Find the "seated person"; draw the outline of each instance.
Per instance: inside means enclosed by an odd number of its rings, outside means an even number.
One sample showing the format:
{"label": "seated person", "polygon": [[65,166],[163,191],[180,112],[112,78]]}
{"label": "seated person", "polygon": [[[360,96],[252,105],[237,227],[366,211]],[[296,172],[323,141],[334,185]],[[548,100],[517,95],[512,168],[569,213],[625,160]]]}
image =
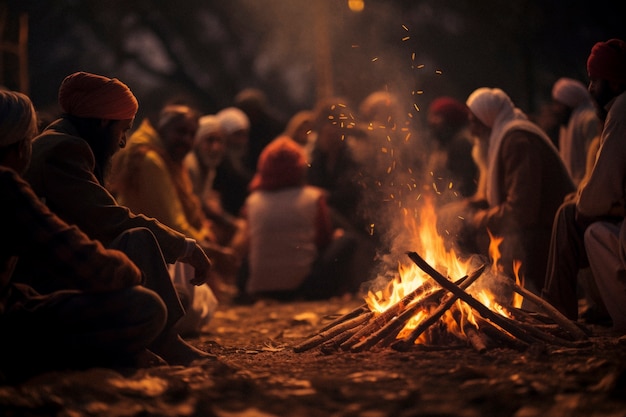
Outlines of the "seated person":
{"label": "seated person", "polygon": [[343,245],[340,230],[333,231],[329,211],[326,205],[326,194],[323,189],[305,184],[306,158],[303,148],[289,137],[281,136],[270,143],[262,152],[257,165],[257,171],[250,185],[251,192],[244,206],[244,213],[248,223],[248,275],[242,289],[248,295],[254,297],[266,297],[284,300],[298,299],[321,299],[341,294],[348,289],[345,282],[350,259],[348,250],[337,250]]}
{"label": "seated person", "polygon": [[[128,87],[119,80],[84,72],[77,72],[66,77],[59,88],[59,103],[64,113],[32,141],[32,160],[24,176],[38,196],[56,214],[68,223],[76,225],[91,238],[98,240],[106,247],[119,249],[126,253],[141,270],[144,276],[143,285],[157,292],[167,306],[166,330],[160,337],[161,349],[158,353],[171,364],[189,365],[193,360],[211,356],[183,340],[175,326],[186,314],[165,265],[180,261],[193,267],[194,275],[189,279],[192,285],[202,285],[210,278],[212,263],[198,242],[152,218],[131,212],[128,207],[120,205],[105,187],[105,178],[110,169],[112,156],[126,144],[126,134],[131,128],[138,109],[137,99]],[[15,272],[42,293],[67,288],[67,279],[61,273],[51,277],[44,275],[45,267],[31,258],[36,254],[26,253]]]}
{"label": "seated person", "polygon": [[[163,363],[156,355],[147,350],[165,328],[166,314],[165,305],[157,293],[141,286],[143,279],[141,271],[122,252],[104,248],[101,243],[90,239],[75,226],[70,226],[55,215],[39,200],[28,184],[19,175],[30,162],[32,138],[37,134],[37,122],[34,109],[29,98],[21,93],[0,90],[0,189],[3,196],[0,243],[0,373],[9,380],[21,380],[44,371],[106,366],[140,366]],[[44,279],[54,273],[63,274],[71,285],[47,294],[39,294],[30,286],[15,281],[13,275],[14,268],[20,257],[26,253],[30,254],[49,271]]]}

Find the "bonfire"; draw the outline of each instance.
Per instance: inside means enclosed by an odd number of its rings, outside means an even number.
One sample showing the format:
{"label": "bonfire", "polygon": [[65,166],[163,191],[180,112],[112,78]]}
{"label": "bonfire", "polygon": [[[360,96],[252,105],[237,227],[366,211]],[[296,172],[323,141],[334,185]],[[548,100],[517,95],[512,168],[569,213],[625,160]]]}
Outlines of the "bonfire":
{"label": "bonfire", "polygon": [[[340,350],[356,352],[374,348],[390,348],[403,351],[420,346],[445,346],[467,344],[482,353],[491,347],[505,346],[523,350],[536,343],[547,343],[570,347],[579,347],[588,345],[588,331],[566,318],[547,302],[524,288],[523,278],[516,275],[515,279],[503,276],[499,248],[502,238],[491,235],[489,260],[481,256],[461,257],[446,246],[436,227],[436,217],[433,205],[427,202],[420,213],[420,225],[415,220],[415,216],[405,216],[405,232],[411,236],[411,245],[419,250],[406,250],[407,263],[399,263],[396,274],[382,289],[370,290],[365,297],[364,304],[334,321],[294,348],[295,352],[302,352],[319,346],[326,353]],[[521,309],[523,299],[535,307],[532,311]],[[516,263],[514,270],[519,271],[521,265]]]}

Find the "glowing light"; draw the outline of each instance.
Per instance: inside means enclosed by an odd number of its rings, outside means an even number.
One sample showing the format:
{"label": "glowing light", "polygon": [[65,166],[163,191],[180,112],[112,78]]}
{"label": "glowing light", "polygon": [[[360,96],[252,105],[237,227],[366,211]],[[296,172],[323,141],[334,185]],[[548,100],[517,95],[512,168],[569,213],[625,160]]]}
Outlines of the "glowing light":
{"label": "glowing light", "polygon": [[348,6],[351,11],[355,12],[359,12],[363,11],[364,7],[364,0],[348,0]]}

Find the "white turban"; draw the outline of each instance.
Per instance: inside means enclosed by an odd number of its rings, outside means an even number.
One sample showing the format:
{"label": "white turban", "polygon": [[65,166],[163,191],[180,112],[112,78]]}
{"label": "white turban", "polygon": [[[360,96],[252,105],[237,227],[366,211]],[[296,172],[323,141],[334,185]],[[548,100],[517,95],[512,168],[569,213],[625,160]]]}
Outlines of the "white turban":
{"label": "white turban", "polygon": [[565,105],[570,108],[575,108],[584,103],[588,103],[591,99],[590,95],[585,85],[579,81],[571,78],[563,77],[556,81],[552,90],[552,96],[554,100]]}
{"label": "white turban", "polygon": [[492,129],[498,121],[513,116],[515,107],[508,95],[502,90],[498,88],[479,88],[472,93],[468,98],[466,103],[471,112],[484,124]]}
{"label": "white turban", "polygon": [[219,118],[214,115],[204,115],[199,120],[199,125],[198,129],[196,133],[196,139],[199,139],[210,134],[215,132],[220,131],[221,128]]}
{"label": "white turban", "polygon": [[216,115],[220,122],[224,134],[229,135],[237,131],[245,129],[249,129],[250,124],[248,116],[241,110],[235,107],[229,107],[219,111]]}
{"label": "white turban", "polygon": [[487,173],[487,182],[486,189],[487,199],[491,207],[501,204],[503,197],[500,193],[498,185],[500,178],[499,165],[497,160],[501,145],[506,134],[512,130],[524,130],[540,137],[556,155],[558,152],[544,131],[534,123],[530,122],[527,117],[520,109],[516,108],[509,96],[499,88],[478,88],[468,98],[466,103],[471,112],[483,123],[492,129],[488,140]]}

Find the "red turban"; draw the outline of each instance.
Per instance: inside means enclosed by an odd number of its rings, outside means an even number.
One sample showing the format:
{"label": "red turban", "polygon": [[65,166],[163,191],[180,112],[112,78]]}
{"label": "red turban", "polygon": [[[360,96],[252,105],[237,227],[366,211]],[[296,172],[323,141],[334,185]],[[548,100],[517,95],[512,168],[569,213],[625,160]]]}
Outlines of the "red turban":
{"label": "red turban", "polygon": [[440,117],[445,124],[455,127],[461,127],[469,122],[469,112],[465,104],[451,97],[439,97],[432,101],[428,109],[428,113],[431,117],[435,116]]}
{"label": "red turban", "polygon": [[620,83],[626,83],[626,43],[619,39],[611,39],[605,42],[599,42],[594,45],[589,56],[587,63],[587,69],[590,78],[599,78]]}
{"label": "red turban", "polygon": [[268,144],[261,153],[258,162],[257,171],[249,187],[251,191],[259,189],[268,190],[274,190],[302,184],[304,179],[306,164],[305,154],[303,148],[296,142],[288,136],[280,136]]}
{"label": "red turban", "polygon": [[61,84],[58,97],[60,105],[65,113],[78,117],[114,120],[123,120],[135,118],[138,108],[138,101],[129,88],[119,80],[84,72],[77,72],[66,77]]}

